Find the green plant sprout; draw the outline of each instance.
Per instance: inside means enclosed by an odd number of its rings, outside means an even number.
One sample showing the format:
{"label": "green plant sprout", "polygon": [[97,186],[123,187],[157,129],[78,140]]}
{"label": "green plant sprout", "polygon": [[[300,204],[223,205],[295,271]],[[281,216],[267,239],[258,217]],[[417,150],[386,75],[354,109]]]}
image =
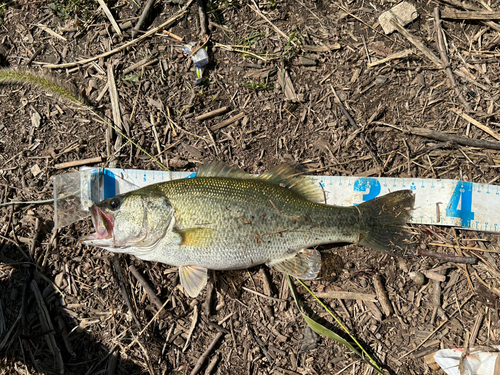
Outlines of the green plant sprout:
{"label": "green plant sprout", "polygon": [[59,18],[63,20],[69,17],[77,16],[81,16],[85,21],[89,16],[89,9],[93,9],[95,4],[93,1],[83,0],[52,0],[52,2],[47,5]]}
{"label": "green plant sprout", "polygon": [[244,46],[248,46],[252,44],[265,37],[266,36],[266,32],[256,33],[254,35],[253,31],[252,31],[249,36],[236,43],[237,44]]}
{"label": "green plant sprout", "polygon": [[241,85],[246,87],[252,90],[253,91],[260,91],[273,90],[274,88],[273,86],[269,86],[266,78],[266,81],[263,83],[256,82],[253,80],[252,80],[248,83],[240,83]]}
{"label": "green plant sprout", "polygon": [[143,77],[140,75],[134,75],[127,77],[123,77],[122,80],[123,81],[137,82]]}
{"label": "green plant sprout", "polygon": [[274,10],[276,8],[277,4],[275,0],[269,0],[267,4],[267,8],[270,10]]}

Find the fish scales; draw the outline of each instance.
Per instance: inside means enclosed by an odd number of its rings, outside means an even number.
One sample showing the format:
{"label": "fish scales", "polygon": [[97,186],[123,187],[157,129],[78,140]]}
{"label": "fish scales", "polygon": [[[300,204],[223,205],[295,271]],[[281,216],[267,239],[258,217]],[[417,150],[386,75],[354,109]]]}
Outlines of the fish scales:
{"label": "fish scales", "polygon": [[151,189],[159,189],[167,196],[175,211],[176,223],[180,229],[193,228],[204,228],[211,229],[206,247],[190,246],[182,248],[169,248],[166,243],[163,249],[165,262],[177,266],[202,262],[207,268],[217,270],[245,268],[255,265],[289,257],[304,248],[332,242],[355,242],[361,227],[358,211],[354,207],[344,208],[323,205],[308,201],[296,195],[293,191],[274,186],[264,181],[210,178],[196,178],[155,185]]}

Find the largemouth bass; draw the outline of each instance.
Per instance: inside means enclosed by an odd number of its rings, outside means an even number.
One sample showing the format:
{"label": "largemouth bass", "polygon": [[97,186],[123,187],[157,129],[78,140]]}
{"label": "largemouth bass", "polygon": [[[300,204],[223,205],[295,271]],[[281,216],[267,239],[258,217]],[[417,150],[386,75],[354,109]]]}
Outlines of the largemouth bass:
{"label": "largemouth bass", "polygon": [[404,224],[409,220],[414,201],[414,194],[409,190],[395,192],[352,207],[340,207],[323,204],[324,196],[322,189],[304,177],[298,177],[295,169],[288,165],[278,166],[257,177],[219,162],[209,162],[201,167],[194,178],[160,183],[102,201],[91,208],[95,233],[82,238],[83,243],[100,247],[113,252],[131,254],[148,261],[156,261],[179,267],[180,282],[190,297],[196,297],[207,283],[207,269],[220,270],[243,269],[264,263],[297,278],[310,279],[317,277],[321,264],[321,254],[314,247],[323,244],[343,242],[354,243],[395,255],[404,256],[409,254],[409,233]]}

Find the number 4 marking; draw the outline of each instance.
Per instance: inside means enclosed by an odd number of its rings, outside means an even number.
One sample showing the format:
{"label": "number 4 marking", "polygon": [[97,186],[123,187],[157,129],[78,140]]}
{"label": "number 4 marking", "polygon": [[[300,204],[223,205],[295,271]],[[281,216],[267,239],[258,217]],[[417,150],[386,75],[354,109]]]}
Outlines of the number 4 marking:
{"label": "number 4 marking", "polygon": [[449,217],[453,217],[460,218],[462,222],[461,225],[464,227],[470,227],[471,220],[474,220],[474,212],[471,211],[472,205],[472,192],[473,184],[470,182],[459,182],[456,186],[449,202],[446,209],[446,215]]}

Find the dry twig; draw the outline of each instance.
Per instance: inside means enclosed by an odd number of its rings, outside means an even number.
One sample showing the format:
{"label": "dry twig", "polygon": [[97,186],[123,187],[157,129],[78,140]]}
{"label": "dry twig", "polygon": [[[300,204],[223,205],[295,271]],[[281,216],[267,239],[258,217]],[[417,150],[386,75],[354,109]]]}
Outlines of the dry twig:
{"label": "dry twig", "polygon": [[78,166],[93,164],[102,162],[103,158],[99,156],[94,158],[78,160],[74,161],[57,164],[55,165],[55,169],[61,169],[70,168]]}
{"label": "dry twig", "polygon": [[217,344],[219,340],[223,335],[223,332],[219,332],[205,351],[198,360],[195,366],[191,372],[190,375],[196,375],[199,371],[206,360],[208,356]]}
{"label": "dry twig", "polygon": [[360,300],[364,301],[377,302],[376,295],[372,294],[362,293],[357,292],[339,291],[329,291],[327,292],[315,292],[315,295],[319,298],[324,298],[328,299],[332,298],[341,300],[348,299]]}
{"label": "dry twig", "polygon": [[[462,2],[458,0],[441,0],[441,1],[452,5],[458,8],[475,11],[476,10],[480,10],[480,8],[475,6],[470,3],[464,2]],[[500,25],[499,25],[493,21],[482,21],[483,24],[486,25],[492,29],[500,32]],[[483,7],[485,4],[483,1],[482,3]]]}
{"label": "dry twig", "polygon": [[435,329],[418,345],[413,349],[402,356],[398,358],[400,360],[405,357],[419,349],[422,345],[426,342],[447,323],[451,320],[456,313],[460,311],[463,307],[475,294],[471,294],[462,302],[454,312]]}
{"label": "dry twig", "polygon": [[415,49],[404,49],[406,50],[396,52],[387,56],[388,57],[382,58],[382,59],[370,62],[366,65],[369,67],[372,67],[383,64],[396,59],[400,59],[408,57],[410,55],[415,53]]}
{"label": "dry twig", "polygon": [[417,48],[430,60],[439,68],[443,68],[443,65],[440,59],[436,56],[419,40],[410,33],[394,18],[392,17],[391,22],[398,31],[405,37]]}
{"label": "dry twig", "polygon": [[222,107],[217,109],[206,113],[196,117],[195,118],[196,121],[203,121],[214,117],[219,116],[225,113],[229,110],[229,107]]}
{"label": "dry twig", "polygon": [[104,1],[105,0],[98,0],[98,2],[109,20],[113,28],[118,35],[122,35],[121,30],[117,23],[108,7]]}
{"label": "dry twig", "polygon": [[419,256],[420,255],[427,256],[442,260],[448,262],[460,263],[467,264],[473,264],[477,263],[477,258],[473,257],[456,256],[439,253],[430,250],[420,249],[418,251]]}
{"label": "dry twig", "polygon": [[125,301],[130,313],[134,320],[138,328],[141,329],[141,325],[135,314],[126,288],[125,283],[122,279],[123,279],[123,274],[118,255],[113,255],[111,259],[110,258],[112,268],[114,268],[115,272],[116,279],[118,280],[119,285],[122,296]]}
{"label": "dry twig", "polygon": [[212,131],[215,131],[225,127],[239,120],[245,116],[245,114],[244,112],[240,112],[240,113],[232,117],[217,124],[210,127],[211,132]]}
{"label": "dry twig", "polygon": [[480,148],[485,149],[489,149],[500,150],[500,142],[494,141],[483,140],[457,136],[452,134],[444,133],[425,128],[415,127],[410,127],[403,129],[393,125],[377,121],[372,123],[381,125],[388,126],[403,132],[409,132],[409,133],[429,138],[445,142],[451,142],[462,145]]}
{"label": "dry twig", "polygon": [[441,59],[446,68],[445,70],[450,81],[451,85],[459,99],[461,100],[465,107],[467,111],[470,111],[470,107],[468,103],[463,96],[458,86],[451,69],[449,60],[446,52],[446,48],[444,42],[443,31],[441,25],[442,21],[440,17],[440,11],[437,6],[434,11],[436,38],[436,42],[440,53]]}
{"label": "dry twig", "polygon": [[206,13],[206,7],[205,0],[197,0],[198,11],[199,15],[200,25],[200,39],[203,40],[209,35],[208,22],[207,16]]}
{"label": "dry twig", "polygon": [[161,309],[164,303],[161,300],[156,294],[148,282],[136,268],[134,265],[129,265],[129,269],[134,276],[140,283],[148,295],[152,302],[154,302],[158,309]]}
{"label": "dry twig", "polygon": [[149,16],[156,0],[148,0],[138,21],[132,32],[132,37],[136,37],[137,33],[141,30]]}
{"label": "dry twig", "polygon": [[394,312],[393,308],[390,302],[386,292],[385,287],[382,282],[381,276],[377,272],[373,277],[372,281],[377,295],[377,297],[385,315],[388,316],[392,315]]}
{"label": "dry twig", "polygon": [[268,23],[269,23],[274,30],[285,40],[288,42],[289,40],[292,45],[296,46],[296,43],[292,40],[276,26],[261,12],[258,6],[255,1],[256,0],[252,0],[254,7],[249,6],[252,9],[262,18]]}
{"label": "dry twig", "polygon": [[478,20],[482,21],[489,20],[500,20],[500,12],[482,11],[457,11],[449,8],[445,8],[442,12],[442,17],[447,19],[464,20]]}
{"label": "dry twig", "polygon": [[360,128],[352,117],[346,109],[343,104],[332,85],[331,89],[335,97],[337,103],[340,109],[343,114],[348,120],[351,125],[356,129],[360,129],[360,135],[364,143],[373,159],[376,163],[382,169],[383,164],[377,154],[375,153],[371,143],[366,137],[364,133]]}
{"label": "dry twig", "polygon": [[487,126],[482,124],[481,123],[470,116],[457,109],[453,108],[452,107],[451,111],[463,118],[465,120],[469,122],[482,130],[491,136],[500,141],[500,134],[497,133]]}

